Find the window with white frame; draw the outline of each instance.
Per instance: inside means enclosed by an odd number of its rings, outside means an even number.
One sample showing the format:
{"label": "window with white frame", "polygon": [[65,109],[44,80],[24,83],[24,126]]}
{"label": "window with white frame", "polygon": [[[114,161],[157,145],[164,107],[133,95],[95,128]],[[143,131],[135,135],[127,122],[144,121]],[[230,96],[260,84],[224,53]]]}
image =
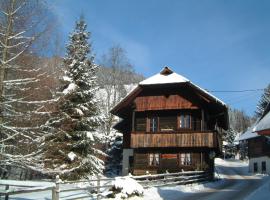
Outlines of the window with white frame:
{"label": "window with white frame", "polygon": [[156,153],[152,153],[150,154],[149,155],[149,166],[158,166],[160,162],[160,154]]}
{"label": "window with white frame", "polygon": [[180,165],[191,165],[192,163],[191,157],[191,153],[181,153],[180,156]]}

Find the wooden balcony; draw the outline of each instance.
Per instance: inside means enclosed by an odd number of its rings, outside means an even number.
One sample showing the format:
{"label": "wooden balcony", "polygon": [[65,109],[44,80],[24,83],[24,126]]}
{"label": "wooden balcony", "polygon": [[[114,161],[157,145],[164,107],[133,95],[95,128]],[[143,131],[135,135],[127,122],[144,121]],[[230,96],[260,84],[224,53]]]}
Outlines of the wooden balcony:
{"label": "wooden balcony", "polygon": [[132,132],[131,135],[131,142],[130,144],[131,148],[135,148],[156,147],[202,147],[215,148],[219,146],[218,143],[218,136],[216,132],[187,132],[183,133],[181,132],[161,133],[163,132],[155,133],[146,133]]}

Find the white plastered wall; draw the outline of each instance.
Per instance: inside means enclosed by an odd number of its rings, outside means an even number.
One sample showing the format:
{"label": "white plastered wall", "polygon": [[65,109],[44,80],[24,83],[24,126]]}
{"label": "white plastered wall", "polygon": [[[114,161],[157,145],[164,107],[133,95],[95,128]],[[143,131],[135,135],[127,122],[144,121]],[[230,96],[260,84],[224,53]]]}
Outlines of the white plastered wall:
{"label": "white plastered wall", "polygon": [[257,163],[258,168],[258,172],[256,173],[262,173],[262,162],[265,161],[266,163],[266,172],[263,172],[269,174],[270,174],[270,158],[267,156],[261,156],[263,157],[251,158],[249,160],[249,172],[254,173],[254,163]]}

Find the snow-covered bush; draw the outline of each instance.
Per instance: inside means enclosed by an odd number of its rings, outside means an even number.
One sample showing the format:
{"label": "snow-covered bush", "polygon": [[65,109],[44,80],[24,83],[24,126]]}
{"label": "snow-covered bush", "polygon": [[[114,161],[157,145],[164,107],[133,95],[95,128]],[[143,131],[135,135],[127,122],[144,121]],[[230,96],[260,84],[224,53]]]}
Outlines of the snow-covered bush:
{"label": "snow-covered bush", "polygon": [[119,197],[123,199],[133,196],[142,196],[144,192],[144,190],[142,186],[135,180],[129,177],[116,177],[113,185],[114,185],[112,189],[114,195],[109,195],[114,198],[119,198]]}

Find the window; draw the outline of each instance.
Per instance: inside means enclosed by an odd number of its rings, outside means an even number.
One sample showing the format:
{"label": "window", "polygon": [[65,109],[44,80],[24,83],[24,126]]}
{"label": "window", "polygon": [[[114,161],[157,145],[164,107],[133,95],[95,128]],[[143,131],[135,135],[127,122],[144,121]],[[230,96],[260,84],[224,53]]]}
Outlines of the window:
{"label": "window", "polygon": [[180,128],[185,129],[190,129],[191,127],[191,116],[186,114],[181,114],[180,117],[180,123],[179,121]]}
{"label": "window", "polygon": [[254,163],[254,173],[257,173],[258,171],[258,164],[256,163]]}
{"label": "window", "polygon": [[160,155],[158,154],[149,154],[149,166],[158,166],[160,162]]}
{"label": "window", "polygon": [[146,131],[146,118],[141,118],[143,117],[139,118],[136,118],[136,125],[135,130],[138,131]]}
{"label": "window", "polygon": [[150,132],[157,132],[158,130],[158,118],[157,117],[153,117],[151,118],[150,119]]}
{"label": "window", "polygon": [[176,129],[176,124],[177,120],[175,115],[175,118],[174,116],[172,117],[160,117],[159,119],[159,123],[160,131],[175,131]]}
{"label": "window", "polygon": [[266,162],[264,161],[262,161],[261,165],[262,173],[265,173],[266,171]]}
{"label": "window", "polygon": [[191,165],[192,164],[191,159],[191,154],[189,153],[181,153],[180,156],[180,165]]}

